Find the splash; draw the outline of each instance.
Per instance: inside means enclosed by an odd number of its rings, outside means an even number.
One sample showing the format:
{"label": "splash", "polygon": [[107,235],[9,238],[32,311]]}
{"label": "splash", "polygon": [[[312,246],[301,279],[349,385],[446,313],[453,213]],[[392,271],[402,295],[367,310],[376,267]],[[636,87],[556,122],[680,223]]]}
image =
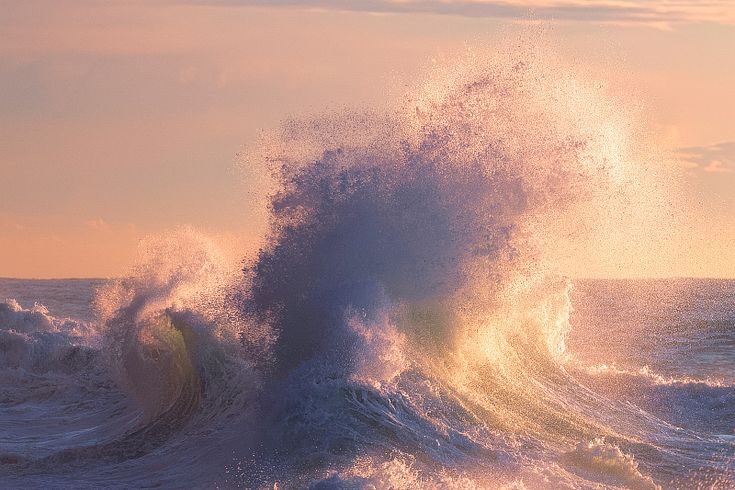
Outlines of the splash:
{"label": "splash", "polygon": [[[386,113],[346,113],[286,122],[279,132],[267,135],[249,163],[263,163],[271,173],[276,187],[270,200],[271,230],[266,245],[245,269],[247,287],[240,308],[253,324],[266,325],[276,338],[269,346],[272,364],[263,407],[269,415],[256,445],[290,484],[297,487],[315,479],[327,486],[331,472],[346,476],[362,457],[385,461],[415,458],[410,473],[427,487],[445,485],[429,476],[445,471],[447,480],[485,482],[487,473],[512,486],[518,471],[496,469],[488,462],[509,459],[509,466],[524,464],[511,446],[528,444],[556,452],[563,467],[563,450],[598,436],[625,438],[610,420],[640,423],[639,415],[617,411],[604,421],[595,414],[607,402],[593,397],[566,371],[571,282],[562,275],[570,257],[596,239],[597,223],[634,214],[645,182],[637,138],[619,102],[541,53],[530,49],[485,57],[470,53],[463,61],[436,72]],[[579,477],[562,469],[563,479]]]}
{"label": "splash", "polygon": [[205,379],[214,362],[225,372],[236,367],[241,360],[241,374],[235,376],[243,382],[244,394],[253,380],[248,378],[249,368],[240,353],[233,352],[239,344],[240,333],[246,328],[232,298],[236,291],[237,268],[210,239],[192,229],[182,228],[161,236],[152,236],[141,243],[136,264],[126,277],[108,283],[97,293],[96,304],[100,320],[104,327],[104,351],[120,385],[126,388],[144,409],[147,418],[152,419],[170,410],[186,398],[185,404],[197,405],[204,380],[212,384],[220,381]]}
{"label": "splash", "polygon": [[[646,223],[660,204],[651,157],[622,103],[539,47],[511,47],[487,56],[472,51],[448,66],[440,66],[388,110],[370,113],[345,112],[289,122],[265,136],[247,163],[266,166],[274,187],[269,200],[270,230],[259,253],[233,262],[204,234],[185,228],[143,241],[137,262],[126,277],[108,282],[97,294],[98,319],[94,327],[55,318],[39,305],[27,311],[12,301],[0,305],[0,371],[13,387],[31,371],[34,393],[65,415],[79,427],[93,427],[69,439],[65,430],[39,455],[19,443],[0,455],[0,464],[14,467],[7,487],[43,486],[50,467],[66,486],[84,487],[113,480],[121,486],[256,488],[673,488],[699,482],[732,485],[732,384],[704,377],[670,376],[649,368],[584,363],[567,346],[574,331],[571,275],[593,269],[597,260],[619,253],[618,244],[632,237],[627,223]],[[63,363],[40,361],[79,345],[90,353],[90,363],[70,371]],[[729,328],[726,317],[716,324],[718,336]],[[580,328],[606,329],[603,321]],[[91,402],[94,389],[104,394]]]}
{"label": "splash", "polygon": [[[455,316],[462,310],[479,317],[497,310],[505,291],[558,274],[558,258],[549,255],[552,249],[574,248],[575,239],[583,232],[586,240],[596,219],[623,205],[626,188],[634,179],[633,139],[617,108],[590,85],[537,57],[521,58],[516,55],[502,61],[473,59],[436,77],[404,100],[399,109],[389,114],[348,114],[286,123],[279,135],[271,135],[262,154],[278,185],[271,201],[271,241],[249,268],[250,293],[243,308],[260,322],[272,324],[279,334],[275,347],[278,364],[286,371],[340,344],[354,344],[356,339],[342,316],[351,308],[372,322],[388,308],[395,310],[394,326],[420,345],[441,350],[455,342],[460,334]],[[549,340],[558,351],[559,338]],[[425,315],[423,325],[413,321]]]}
{"label": "splash", "polygon": [[29,309],[24,309],[15,299],[9,299],[0,304],[0,367],[21,369],[41,373],[51,371],[76,371],[89,364],[95,356],[92,347],[96,345],[97,340],[93,326],[81,321],[54,317],[44,305],[36,303]]}
{"label": "splash", "polygon": [[638,463],[629,455],[623,453],[619,447],[607,444],[603,438],[598,438],[587,443],[581,443],[572,451],[566,455],[566,459],[573,465],[584,471],[590,471],[604,475],[605,483],[609,485],[640,490],[661,490],[660,486],[654,483],[652,479],[641,474],[638,469]]}

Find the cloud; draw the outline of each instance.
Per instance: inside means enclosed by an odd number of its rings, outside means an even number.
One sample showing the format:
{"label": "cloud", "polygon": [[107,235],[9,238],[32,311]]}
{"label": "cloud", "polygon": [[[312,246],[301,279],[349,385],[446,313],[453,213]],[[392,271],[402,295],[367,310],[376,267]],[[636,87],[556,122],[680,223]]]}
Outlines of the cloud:
{"label": "cloud", "polygon": [[698,146],[681,148],[677,150],[678,157],[689,166],[693,168],[697,168],[709,173],[735,173],[735,141],[730,141],[708,146]]}
{"label": "cloud", "polygon": [[180,3],[207,5],[272,7],[319,10],[352,11],[378,13],[396,13],[433,14],[512,19],[568,21],[581,21],[620,24],[647,25],[669,29],[673,24],[692,23],[714,23],[735,25],[735,6],[731,0],[713,0],[706,2],[695,0],[487,0],[357,0],[353,1],[333,0],[180,0]]}

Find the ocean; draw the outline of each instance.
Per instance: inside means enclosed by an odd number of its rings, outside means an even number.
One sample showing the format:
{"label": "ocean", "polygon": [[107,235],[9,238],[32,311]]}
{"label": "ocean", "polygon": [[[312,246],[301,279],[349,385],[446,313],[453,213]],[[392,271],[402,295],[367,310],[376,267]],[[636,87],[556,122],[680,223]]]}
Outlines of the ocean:
{"label": "ocean", "polygon": [[[240,386],[231,379],[179,388],[156,415],[150,418],[128,389],[118,383],[103,350],[91,302],[103,280],[37,280],[0,279],[0,298],[17,298],[0,305],[0,485],[4,488],[97,488],[101,487],[180,488],[273,488],[274,481],[289,489],[289,477],[279,473],[279,458],[299,458],[297,467],[320,469],[305,480],[290,475],[295,487],[336,488],[450,488],[656,488],[733,488],[735,477],[735,280],[577,280],[572,291],[568,355],[553,376],[523,380],[540,384],[532,400],[499,385],[489,376],[475,382],[486,383],[485,392],[472,397],[417,372],[405,373],[391,386],[378,386],[356,380],[328,379],[300,389],[315,391],[289,403],[277,417],[252,411],[259,398],[269,398],[248,382]],[[259,451],[245,441],[264,417],[287,446]],[[330,460],[330,450],[338,460],[364,452],[363,459],[347,478]],[[172,382],[173,373],[163,373],[156,382]],[[223,375],[224,370],[201,374],[197,377]],[[162,389],[149,381],[145,389]]]}

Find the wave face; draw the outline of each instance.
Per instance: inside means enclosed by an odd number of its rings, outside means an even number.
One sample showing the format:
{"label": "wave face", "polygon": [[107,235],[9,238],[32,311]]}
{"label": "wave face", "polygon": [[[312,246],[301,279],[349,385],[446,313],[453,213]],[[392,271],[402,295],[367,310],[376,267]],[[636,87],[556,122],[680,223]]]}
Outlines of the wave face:
{"label": "wave face", "polygon": [[[226,466],[241,435],[235,427],[247,427],[258,381],[252,362],[240,346],[241,315],[233,309],[235,291],[233,270],[209,240],[186,228],[142,243],[138,264],[126,278],[95,286],[94,321],[86,322],[55,318],[41,304],[25,310],[13,299],[0,304],[0,370],[2,378],[1,402],[6,413],[0,419],[3,428],[0,445],[0,487],[13,488],[183,487],[206,487],[225,477]],[[71,295],[77,286],[72,280],[65,288],[40,286],[32,282],[23,286],[58,301],[60,294]],[[76,296],[85,297],[83,287]]]}
{"label": "wave face", "polygon": [[0,482],[7,487],[55,487],[382,488],[663,488],[734,485],[732,352],[733,338],[732,283],[581,282],[576,289],[563,273],[571,257],[604,240],[611,219],[620,227],[658,205],[651,192],[643,193],[653,175],[620,103],[532,48],[487,58],[474,56],[435,73],[387,112],[334,114],[284,124],[281,130],[267,135],[249,161],[265,163],[275,182],[269,202],[271,227],[264,247],[243,266],[229,262],[209,240],[193,230],[179,230],[143,243],[138,264],[127,277],[98,288],[95,321],[60,320],[39,305],[27,310],[13,300],[0,305],[0,365],[4,414],[0,416]]}

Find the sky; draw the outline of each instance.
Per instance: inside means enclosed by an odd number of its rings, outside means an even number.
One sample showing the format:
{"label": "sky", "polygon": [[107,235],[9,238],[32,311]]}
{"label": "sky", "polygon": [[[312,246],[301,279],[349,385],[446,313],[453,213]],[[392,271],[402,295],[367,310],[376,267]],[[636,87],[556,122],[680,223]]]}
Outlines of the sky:
{"label": "sky", "polygon": [[491,45],[530,25],[544,24],[546,35],[560,53],[616,92],[635,98],[664,151],[666,163],[681,169],[680,183],[689,206],[680,212],[687,239],[675,244],[676,263],[650,269],[650,275],[735,277],[735,4],[729,1],[645,0],[640,1],[462,0],[254,1],[236,0],[206,1],[0,1],[0,277],[108,277],[122,274],[131,262],[140,238],[186,224],[203,230],[237,250],[255,249],[266,228],[265,212],[257,203],[259,179],[237,157],[253,146],[260,131],[275,127],[284,119],[345,107],[375,107],[386,103],[387,96],[414,79],[432,61],[475,41]]}

